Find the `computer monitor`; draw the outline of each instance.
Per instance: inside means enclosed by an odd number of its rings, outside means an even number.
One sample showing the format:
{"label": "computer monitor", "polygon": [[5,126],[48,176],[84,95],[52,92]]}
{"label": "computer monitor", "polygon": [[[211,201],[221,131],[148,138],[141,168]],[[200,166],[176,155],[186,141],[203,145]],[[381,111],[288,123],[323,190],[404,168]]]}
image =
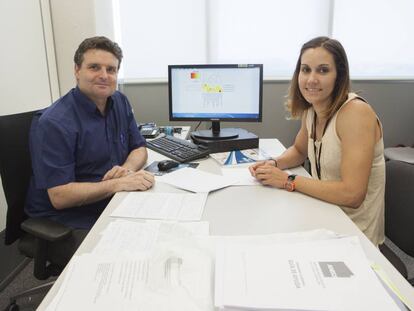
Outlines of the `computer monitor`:
{"label": "computer monitor", "polygon": [[220,129],[220,121],[262,122],[262,98],[263,64],[207,64],[205,65],[168,65],[169,100],[169,121],[212,121],[212,130],[192,132],[192,136],[203,139],[214,140],[235,138],[239,135],[237,129]]}

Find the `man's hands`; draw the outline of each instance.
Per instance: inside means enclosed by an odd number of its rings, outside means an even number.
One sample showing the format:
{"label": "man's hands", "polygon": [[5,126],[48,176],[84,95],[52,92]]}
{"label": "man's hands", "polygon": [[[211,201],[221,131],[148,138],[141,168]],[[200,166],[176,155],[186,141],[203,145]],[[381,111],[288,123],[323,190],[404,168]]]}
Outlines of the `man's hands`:
{"label": "man's hands", "polygon": [[150,173],[146,171],[142,170],[139,171],[130,173],[129,174],[120,178],[119,179],[118,185],[117,192],[122,191],[134,191],[138,190],[143,191],[150,189],[153,185],[155,181],[154,176]]}
{"label": "man's hands", "polygon": [[285,183],[287,180],[288,174],[276,167],[275,166],[275,161],[273,160],[258,162],[249,167],[249,170],[252,176],[256,178],[260,182],[264,185],[267,185],[279,188],[284,188]]}
{"label": "man's hands", "polygon": [[134,191],[138,190],[143,191],[147,190],[152,187],[155,181],[153,175],[146,171],[142,170],[135,172],[121,166],[115,166],[105,174],[102,181],[113,179],[118,179],[116,182],[116,192],[123,191]]}
{"label": "man's hands", "polygon": [[125,176],[133,172],[133,171],[130,170],[124,167],[116,165],[106,173],[102,179],[102,181],[118,178]]}

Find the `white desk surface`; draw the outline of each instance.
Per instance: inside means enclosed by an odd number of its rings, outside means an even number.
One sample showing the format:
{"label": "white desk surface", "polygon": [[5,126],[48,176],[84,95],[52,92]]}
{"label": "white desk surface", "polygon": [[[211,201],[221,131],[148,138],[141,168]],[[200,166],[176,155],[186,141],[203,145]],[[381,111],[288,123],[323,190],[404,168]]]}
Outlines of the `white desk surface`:
{"label": "white desk surface", "polygon": [[[407,300],[410,307],[414,310],[414,289],[399,273],[344,213],[339,207],[310,197],[297,192],[288,192],[284,190],[261,186],[233,186],[210,193],[208,197],[202,220],[210,222],[210,235],[250,235],[300,231],[321,228],[325,228],[339,233],[358,236],[369,260],[380,265],[387,274],[390,280],[396,285],[400,292]],[[99,233],[105,229],[109,222],[114,219],[108,216],[126,195],[126,193],[118,193],[113,198],[76,253],[81,254],[91,251],[99,238]],[[56,293],[63,279],[66,270],[64,270],[37,310],[44,310]],[[260,139],[260,146],[272,147],[274,157],[284,151],[284,147],[277,139]],[[211,158],[199,161],[199,169],[219,174],[221,169],[219,164]],[[151,191],[160,191],[164,190],[180,192],[182,191],[162,183],[157,183]],[[164,159],[164,157],[149,150],[149,165],[152,161]],[[291,171],[301,175],[308,175],[304,168],[296,168]]]}

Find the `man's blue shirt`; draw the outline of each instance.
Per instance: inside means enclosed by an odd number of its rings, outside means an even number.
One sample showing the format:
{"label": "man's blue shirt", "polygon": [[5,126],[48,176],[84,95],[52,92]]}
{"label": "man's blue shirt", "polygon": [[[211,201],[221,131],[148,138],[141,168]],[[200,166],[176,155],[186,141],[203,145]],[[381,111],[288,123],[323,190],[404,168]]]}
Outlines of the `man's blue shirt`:
{"label": "man's blue shirt", "polygon": [[106,172],[116,165],[123,165],[131,151],[145,145],[145,140],[141,135],[136,124],[132,109],[126,97],[117,91],[108,99],[105,116],[100,113],[95,104],[82,93],[78,88],[74,88],[33,119],[30,135],[30,148],[32,160],[33,173],[28,192],[25,211],[30,217],[47,217],[75,228],[90,228],[108,203],[110,198],[88,205],[57,210],[53,207],[47,193],[47,189],[72,182],[97,182],[101,181]]}

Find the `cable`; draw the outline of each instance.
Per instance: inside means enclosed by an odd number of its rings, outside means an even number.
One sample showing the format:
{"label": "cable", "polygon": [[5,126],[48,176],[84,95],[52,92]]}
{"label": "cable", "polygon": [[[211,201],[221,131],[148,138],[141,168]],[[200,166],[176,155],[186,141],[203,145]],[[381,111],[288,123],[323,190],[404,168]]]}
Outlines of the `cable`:
{"label": "cable", "polygon": [[196,131],[200,125],[201,125],[202,121],[199,121],[198,125],[196,126],[194,131]]}

